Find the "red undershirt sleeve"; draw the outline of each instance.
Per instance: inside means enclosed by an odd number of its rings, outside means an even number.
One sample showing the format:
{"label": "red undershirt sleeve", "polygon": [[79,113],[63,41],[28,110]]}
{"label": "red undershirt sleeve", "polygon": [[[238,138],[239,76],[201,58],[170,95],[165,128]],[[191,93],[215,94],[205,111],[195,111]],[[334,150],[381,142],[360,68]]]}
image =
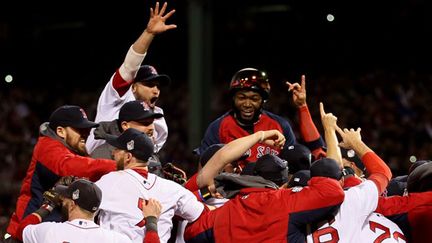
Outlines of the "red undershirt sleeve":
{"label": "red undershirt sleeve", "polygon": [[372,151],[370,152],[366,152],[361,159],[368,171],[369,171],[370,175],[367,179],[371,180],[377,185],[378,189],[379,195],[385,190],[392,176],[391,170],[390,169],[380,157],[373,152]]}
{"label": "red undershirt sleeve", "polygon": [[132,83],[131,81],[129,82],[123,79],[120,74],[118,69],[117,69],[115,74],[114,75],[112,85],[113,83],[113,88],[116,90],[120,97],[121,97],[127,92],[130,87]]}
{"label": "red undershirt sleeve", "polygon": [[23,241],[23,232],[25,227],[29,225],[35,224],[39,224],[41,221],[37,216],[32,213],[23,219],[20,223],[18,227],[16,235],[19,239],[21,241]]}

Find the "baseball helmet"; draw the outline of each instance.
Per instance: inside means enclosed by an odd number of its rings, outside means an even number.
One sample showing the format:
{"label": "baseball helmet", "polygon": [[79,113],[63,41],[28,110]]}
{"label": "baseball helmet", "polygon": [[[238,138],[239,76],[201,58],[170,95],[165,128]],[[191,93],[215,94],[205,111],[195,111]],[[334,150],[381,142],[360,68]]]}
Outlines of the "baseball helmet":
{"label": "baseball helmet", "polygon": [[268,78],[266,73],[257,69],[253,68],[245,68],[236,72],[232,78],[230,84],[230,92],[233,96],[237,91],[242,90],[250,90],[258,92],[262,96],[263,100],[268,100],[270,91],[270,86]]}

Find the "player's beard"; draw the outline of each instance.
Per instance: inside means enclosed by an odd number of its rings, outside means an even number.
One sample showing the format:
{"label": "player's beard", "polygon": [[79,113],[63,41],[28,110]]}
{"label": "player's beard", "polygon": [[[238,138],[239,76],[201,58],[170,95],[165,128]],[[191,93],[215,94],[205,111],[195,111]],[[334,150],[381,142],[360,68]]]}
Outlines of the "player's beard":
{"label": "player's beard", "polygon": [[63,221],[68,221],[69,217],[69,204],[65,204],[67,205],[63,205],[61,208],[61,213],[62,221],[65,222]]}
{"label": "player's beard", "polygon": [[117,170],[124,170],[124,158],[119,158],[116,162],[116,166]]}
{"label": "player's beard", "polygon": [[66,137],[66,143],[76,151],[79,155],[84,156],[88,156],[87,150],[85,144],[85,139],[84,139],[80,137],[78,138]]}

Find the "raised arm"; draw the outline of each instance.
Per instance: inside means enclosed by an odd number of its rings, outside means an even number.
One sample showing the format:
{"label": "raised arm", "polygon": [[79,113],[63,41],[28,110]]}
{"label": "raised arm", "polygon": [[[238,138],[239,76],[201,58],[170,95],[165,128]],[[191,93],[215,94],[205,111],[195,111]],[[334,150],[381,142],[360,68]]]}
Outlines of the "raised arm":
{"label": "raised arm", "polygon": [[325,139],[327,146],[327,157],[333,159],[338,162],[338,163],[342,169],[343,167],[343,163],[340,149],[338,145],[338,139],[336,133],[337,121],[337,117],[335,116],[331,113],[326,113],[324,110],[324,106],[322,102],[320,102],[320,112],[322,124],[324,129]]}
{"label": "raised arm", "polygon": [[343,130],[336,126],[336,131],[339,133],[343,140],[340,144],[341,147],[348,149],[353,149],[355,152],[361,159],[364,164],[370,175],[367,180],[372,180],[377,186],[379,195],[385,190],[392,175],[390,168],[386,165],[384,161],[377,155],[362,141],[360,131],[362,130],[359,128],[355,130],[351,128],[350,130],[346,129]]}
{"label": "raised arm", "polygon": [[306,101],[306,81],[305,75],[301,75],[301,84],[295,83],[286,82],[287,88],[288,86],[288,91],[292,91],[292,99],[298,110],[299,123],[300,129],[300,134],[306,145],[311,151],[315,159],[318,159],[325,156],[325,152],[322,148],[325,146],[323,141],[313,121],[308,108]]}
{"label": "raised arm", "polygon": [[119,73],[123,79],[128,82],[132,82],[145,56],[152,41],[156,35],[164,32],[168,30],[176,28],[177,26],[173,24],[167,25],[166,20],[174,14],[175,10],[172,10],[166,14],[167,5],[166,1],[160,10],[159,2],[157,2],[154,9],[150,7],[150,18],[146,28],[139,37],[134,43],[129,50],[127,54],[124,62],[120,68]]}
{"label": "raised arm", "polygon": [[213,180],[226,165],[240,158],[248,149],[254,145],[259,142],[264,143],[271,146],[282,148],[285,143],[285,138],[282,133],[277,130],[270,130],[266,131],[259,131],[251,135],[234,140],[227,144],[222,147],[208,162],[199,173],[197,177],[197,184],[199,188],[212,185],[214,184]]}

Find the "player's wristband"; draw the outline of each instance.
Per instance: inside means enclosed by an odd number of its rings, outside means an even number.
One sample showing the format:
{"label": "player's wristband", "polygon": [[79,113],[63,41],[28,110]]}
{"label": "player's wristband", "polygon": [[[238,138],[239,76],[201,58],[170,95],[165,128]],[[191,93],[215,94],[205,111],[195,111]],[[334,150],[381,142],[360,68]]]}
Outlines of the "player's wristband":
{"label": "player's wristband", "polygon": [[146,230],[149,231],[153,231],[157,232],[157,218],[154,216],[149,216],[145,218],[146,223],[145,224]]}
{"label": "player's wristband", "polygon": [[198,191],[199,195],[203,201],[205,201],[211,198],[212,196],[208,188],[209,187],[202,187],[204,188],[200,188]]}
{"label": "player's wristband", "polygon": [[54,208],[51,205],[47,204],[43,204],[39,209],[34,212],[39,215],[42,219],[43,218],[47,216],[52,212]]}

